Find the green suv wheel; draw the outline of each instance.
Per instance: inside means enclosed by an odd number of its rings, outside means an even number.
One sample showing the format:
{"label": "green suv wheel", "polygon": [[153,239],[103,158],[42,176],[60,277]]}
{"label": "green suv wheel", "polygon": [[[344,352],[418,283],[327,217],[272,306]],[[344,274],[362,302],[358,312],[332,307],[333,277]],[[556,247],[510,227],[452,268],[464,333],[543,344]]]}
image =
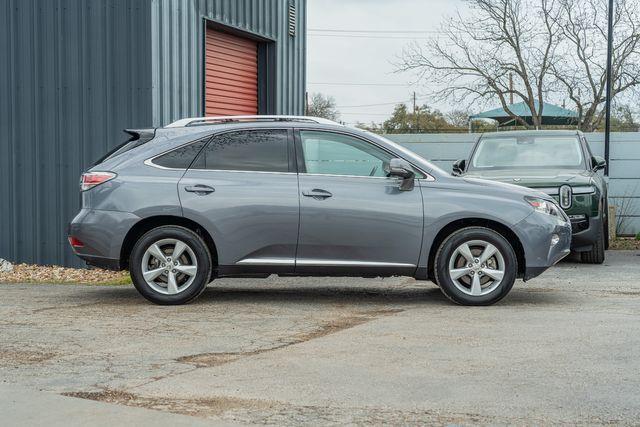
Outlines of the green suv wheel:
{"label": "green suv wheel", "polygon": [[594,264],[603,264],[605,257],[605,245],[606,247],[605,238],[606,234],[607,234],[605,230],[606,224],[603,224],[603,228],[599,232],[596,240],[593,245],[593,248],[589,251],[581,253],[581,260],[583,263]]}

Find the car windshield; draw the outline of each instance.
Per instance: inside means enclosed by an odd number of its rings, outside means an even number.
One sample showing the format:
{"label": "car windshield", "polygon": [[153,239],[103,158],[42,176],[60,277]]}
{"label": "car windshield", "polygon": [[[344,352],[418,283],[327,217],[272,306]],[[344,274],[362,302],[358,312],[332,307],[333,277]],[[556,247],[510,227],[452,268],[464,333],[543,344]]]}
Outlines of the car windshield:
{"label": "car windshield", "polygon": [[573,136],[535,136],[505,137],[483,137],[480,141],[471,161],[470,169],[477,169],[481,170],[490,169],[533,168],[572,168],[577,169],[583,167],[583,157],[579,139]]}

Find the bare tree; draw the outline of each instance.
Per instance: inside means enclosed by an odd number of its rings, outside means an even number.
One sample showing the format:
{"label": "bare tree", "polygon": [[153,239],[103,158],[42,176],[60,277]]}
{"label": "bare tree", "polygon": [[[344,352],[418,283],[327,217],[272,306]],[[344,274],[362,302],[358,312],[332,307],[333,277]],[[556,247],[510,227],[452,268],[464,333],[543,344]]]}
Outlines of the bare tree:
{"label": "bare tree", "polygon": [[[481,101],[498,101],[502,107],[518,124],[529,127],[527,121],[513,113],[509,107],[511,97],[529,106],[532,127],[541,126],[544,102],[549,98],[562,99],[566,96],[575,103],[582,129],[591,130],[601,115],[605,82],[606,42],[606,1],[600,0],[466,0],[467,14],[463,16],[460,12],[443,22],[440,36],[431,40],[424,47],[414,42],[405,50],[397,66],[399,71],[416,71],[419,77],[440,88],[434,91],[438,99],[471,105]],[[640,83],[640,74],[638,68],[638,0],[617,0],[615,27],[617,36],[614,59],[614,96]]]}
{"label": "bare tree", "polygon": [[[552,66],[552,73],[556,80],[557,85],[563,88],[575,105],[580,118],[581,129],[592,132],[603,121],[606,83],[607,2],[599,0],[559,0],[559,12],[555,22],[560,27],[566,53],[558,58],[558,62]],[[616,0],[614,10],[614,45],[612,59],[612,100],[617,95],[640,84],[640,14],[637,0]]]}
{"label": "bare tree", "polygon": [[315,93],[311,96],[306,115],[325,118],[331,120],[338,121],[340,117],[340,113],[337,109],[334,97],[326,96],[320,93]]}

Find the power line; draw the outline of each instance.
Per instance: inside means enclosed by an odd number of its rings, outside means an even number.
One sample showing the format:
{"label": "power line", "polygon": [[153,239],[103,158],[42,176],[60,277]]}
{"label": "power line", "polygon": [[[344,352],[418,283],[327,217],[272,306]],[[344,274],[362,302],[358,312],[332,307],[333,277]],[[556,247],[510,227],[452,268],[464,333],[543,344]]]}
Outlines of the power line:
{"label": "power line", "polygon": [[344,82],[309,82],[306,84],[313,85],[319,85],[342,86],[387,86],[402,87],[406,87],[414,85],[416,83],[366,83]]}
{"label": "power line", "polygon": [[311,34],[311,33],[307,36],[316,37],[323,37],[346,38],[354,38],[377,39],[383,39],[388,40],[392,39],[405,40],[431,40],[433,37],[409,37],[387,36],[361,35],[351,34]]}
{"label": "power line", "polygon": [[371,104],[357,105],[341,106],[337,106],[335,107],[339,109],[342,108],[357,108],[370,107],[379,106],[392,105],[401,104],[409,102],[409,100],[403,100],[399,101],[382,103]]}
{"label": "power line", "polygon": [[394,33],[399,34],[404,33],[413,34],[440,33],[444,32],[440,30],[355,30],[339,29],[317,28],[307,28],[308,31],[320,32],[343,33]]}
{"label": "power line", "polygon": [[[368,107],[381,106],[390,105],[405,104],[410,102],[414,99],[413,98],[411,99],[407,99],[399,101],[371,104],[357,105],[341,106],[337,106],[335,107],[339,109],[342,108],[359,108]],[[422,99],[427,97],[422,96],[424,97],[416,97],[416,99]]]}

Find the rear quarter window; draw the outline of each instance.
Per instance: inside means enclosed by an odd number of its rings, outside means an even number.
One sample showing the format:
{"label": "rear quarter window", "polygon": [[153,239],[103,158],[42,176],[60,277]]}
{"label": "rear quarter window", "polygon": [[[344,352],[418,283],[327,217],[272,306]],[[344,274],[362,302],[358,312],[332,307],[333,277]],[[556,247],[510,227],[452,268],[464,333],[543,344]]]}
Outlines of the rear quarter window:
{"label": "rear quarter window", "polygon": [[159,156],[152,160],[153,164],[163,167],[175,169],[188,169],[189,167],[205,145],[209,139],[209,137],[203,139],[186,145]]}

